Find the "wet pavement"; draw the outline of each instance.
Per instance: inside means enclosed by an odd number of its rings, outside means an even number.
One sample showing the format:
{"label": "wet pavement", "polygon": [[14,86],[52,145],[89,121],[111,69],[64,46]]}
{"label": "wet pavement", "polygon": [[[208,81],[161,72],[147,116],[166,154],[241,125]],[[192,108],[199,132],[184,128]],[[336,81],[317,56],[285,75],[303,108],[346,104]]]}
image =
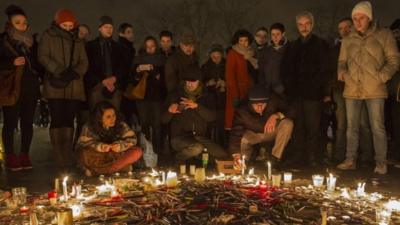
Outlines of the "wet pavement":
{"label": "wet pavement", "polygon": [[[70,171],[66,172],[59,169],[53,160],[51,152],[51,146],[49,141],[47,128],[35,128],[34,138],[30,155],[33,163],[34,169],[27,171],[10,172],[2,168],[0,171],[0,189],[7,190],[13,187],[20,186],[27,187],[29,192],[47,192],[53,187],[54,179],[66,175],[72,176],[75,180],[84,179],[90,182],[94,181],[98,178],[87,178],[78,170]],[[373,173],[373,167],[367,168],[360,168],[354,171],[340,171],[333,169],[329,170],[338,176],[338,186],[347,186],[355,188],[359,182],[366,182],[366,191],[371,192],[379,192],[386,193],[390,196],[395,196],[400,197],[400,170],[391,166],[387,175],[377,175]],[[313,174],[327,174],[327,168],[310,169],[308,168],[302,168],[298,169],[287,169],[284,171],[292,171],[295,179],[301,178],[310,179]],[[261,164],[255,167],[256,174],[262,174],[266,173],[266,167]],[[164,159],[168,159],[168,157],[161,157]],[[175,168],[176,172],[179,169]]]}

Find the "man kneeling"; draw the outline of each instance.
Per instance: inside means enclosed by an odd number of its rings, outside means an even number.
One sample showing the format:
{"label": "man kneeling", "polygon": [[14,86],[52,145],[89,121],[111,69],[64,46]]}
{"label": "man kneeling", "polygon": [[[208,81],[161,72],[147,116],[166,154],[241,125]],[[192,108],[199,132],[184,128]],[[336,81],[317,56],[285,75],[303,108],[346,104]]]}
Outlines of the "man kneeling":
{"label": "man kneeling", "polygon": [[163,123],[170,123],[170,130],[171,146],[176,152],[176,158],[179,163],[198,156],[202,153],[205,148],[206,148],[210,156],[216,159],[220,159],[228,157],[228,155],[222,148],[207,137],[207,127],[209,123],[214,121],[216,117],[216,112],[211,107],[213,101],[212,96],[207,94],[201,81],[201,71],[197,68],[191,68],[190,70],[186,71],[183,76],[184,83],[182,85],[177,91],[169,96],[167,102],[168,108],[163,115],[162,118]]}
{"label": "man kneeling", "polygon": [[129,169],[131,165],[138,160],[139,160],[142,155],[142,150],[136,146],[137,140],[135,133],[127,124],[123,122],[116,109],[112,104],[104,101],[97,104],[94,109],[88,123],[83,128],[77,144],[77,150],[80,156],[80,163],[84,166],[86,175],[89,176],[96,174],[109,174],[117,172],[124,169]]}
{"label": "man kneeling", "polygon": [[294,111],[285,101],[275,94],[269,93],[262,87],[255,87],[249,91],[249,97],[248,102],[244,102],[236,109],[234,117],[232,129],[230,135],[229,147],[237,165],[238,165],[241,155],[245,155],[247,159],[251,158],[253,151],[253,146],[257,144],[274,141],[276,141],[272,150],[272,161],[280,161],[287,144],[291,137],[293,126]]}

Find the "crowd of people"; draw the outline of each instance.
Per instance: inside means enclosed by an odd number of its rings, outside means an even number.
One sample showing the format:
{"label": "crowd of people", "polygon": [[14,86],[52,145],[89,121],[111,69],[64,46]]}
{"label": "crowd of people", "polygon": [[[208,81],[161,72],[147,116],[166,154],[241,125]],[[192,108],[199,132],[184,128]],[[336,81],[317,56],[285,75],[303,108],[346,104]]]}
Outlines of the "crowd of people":
{"label": "crowd of people", "polygon": [[[134,48],[134,29],[130,23],[122,23],[115,32],[113,18],[102,15],[96,28],[98,35],[94,40],[88,40],[92,32],[88,25],[80,24],[72,11],[65,9],[58,10],[50,27],[41,34],[39,42],[30,32],[27,14],[19,6],[11,5],[6,8],[7,22],[5,31],[0,38],[0,99],[4,120],[2,135],[6,156],[6,167],[12,171],[32,168],[29,152],[32,139],[34,116],[38,100],[47,102],[50,116],[49,136],[57,165],[68,168],[78,163],[87,175],[111,173],[126,169],[141,158],[143,153],[137,138],[139,132],[144,134],[157,154],[177,164],[199,158],[206,150],[212,159],[233,159],[237,167],[244,155],[248,161],[272,161],[275,165],[289,166],[300,162],[311,168],[325,163],[343,170],[356,169],[357,164],[370,164],[375,156],[375,173],[387,174],[388,141],[393,144],[393,158],[398,159],[400,151],[400,75],[398,71],[400,63],[400,19],[395,20],[389,29],[378,26],[374,17],[371,2],[363,1],[355,5],[350,17],[338,21],[338,38],[331,44],[313,32],[315,23],[313,14],[304,10],[295,17],[299,37],[291,42],[285,35],[285,27],[281,22],[273,23],[269,28],[261,27],[254,34],[244,29],[236,31],[228,48],[216,43],[211,45],[206,62],[201,65],[196,49],[198,42],[191,32],[180,33],[176,47],[173,33],[167,30],[161,31],[159,37],[147,36],[138,51]],[[21,149],[19,155],[15,154],[14,135],[19,121],[21,134]],[[118,41],[112,38],[118,32]],[[164,149],[170,149],[169,155]]]}

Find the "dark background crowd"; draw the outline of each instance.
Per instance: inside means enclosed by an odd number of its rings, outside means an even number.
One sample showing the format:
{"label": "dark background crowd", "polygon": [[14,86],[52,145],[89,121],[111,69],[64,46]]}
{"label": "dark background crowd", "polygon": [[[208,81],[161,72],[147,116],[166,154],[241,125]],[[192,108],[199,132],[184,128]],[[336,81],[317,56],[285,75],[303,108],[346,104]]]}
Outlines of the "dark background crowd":
{"label": "dark background crowd", "polygon": [[[400,138],[399,66],[400,20],[384,24],[375,9],[375,2],[354,2],[345,9],[346,15],[340,10],[344,5],[329,9],[330,4],[321,4],[321,10],[296,12],[289,16],[276,16],[283,19],[265,27],[262,22],[253,30],[243,29],[248,21],[233,18],[240,15],[245,19],[248,12],[222,1],[211,8],[208,2],[195,4],[183,1],[165,7],[171,11],[153,14],[162,21],[157,34],[149,21],[137,26],[124,22],[117,24],[113,12],[107,11],[94,22],[93,17],[87,19],[88,25],[71,9],[57,9],[50,26],[43,32],[33,34],[35,26],[30,26],[30,22],[39,19],[24,11],[24,4],[5,6],[6,21],[5,32],[1,35],[0,52],[1,102],[3,114],[3,128],[2,137],[6,154],[6,166],[13,171],[32,168],[29,152],[33,134],[33,123],[49,128],[49,134],[57,165],[66,168],[74,167],[76,160],[88,175],[114,172],[125,168],[147,154],[149,143],[158,155],[177,165],[201,157],[205,151],[213,159],[234,159],[236,167],[244,155],[250,161],[272,161],[274,165],[287,167],[301,164],[310,167],[334,165],[343,170],[355,169],[357,165],[374,166],[377,174],[386,174],[388,162],[399,160]],[[226,17],[220,20],[213,18],[213,22],[223,21],[224,34],[218,35],[206,17],[219,11]],[[21,129],[21,150],[18,156],[14,147],[14,131]],[[182,14],[169,20],[168,15],[177,9],[170,6],[185,10],[191,15]],[[324,9],[335,12],[331,18],[325,18]],[[142,38],[143,33],[152,34]],[[138,140],[139,133],[144,139]],[[245,9],[251,10],[254,4]]]}

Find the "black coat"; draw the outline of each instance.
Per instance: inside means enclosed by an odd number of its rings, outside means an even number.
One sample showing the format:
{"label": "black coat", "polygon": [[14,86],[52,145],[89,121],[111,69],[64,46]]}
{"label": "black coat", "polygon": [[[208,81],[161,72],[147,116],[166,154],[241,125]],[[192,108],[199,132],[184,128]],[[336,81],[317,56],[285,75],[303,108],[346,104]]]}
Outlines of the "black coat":
{"label": "black coat", "polygon": [[280,48],[276,49],[272,45],[265,47],[262,51],[263,58],[258,61],[259,69],[259,76],[258,80],[260,84],[266,87],[266,89],[271,90],[279,94],[283,94],[284,89],[281,77],[281,65],[282,59],[286,51],[288,43],[284,43]]}
{"label": "black coat", "polygon": [[[37,43],[33,45],[30,49],[26,49],[26,47],[22,45],[17,43],[9,38],[7,34],[4,33],[0,35],[0,70],[9,70],[14,68],[14,62],[15,58],[21,56],[25,57],[26,61],[21,81],[21,91],[28,95],[32,95],[36,98],[39,97],[40,92],[39,89],[39,72],[42,69],[37,59]],[[5,46],[5,42],[8,42],[18,55],[15,55],[9,48]]]}
{"label": "black coat", "polygon": [[286,118],[294,119],[295,115],[295,110],[279,96],[275,94],[271,94],[270,98],[268,101],[267,106],[262,115],[256,113],[249,102],[243,102],[235,111],[232,128],[229,139],[229,146],[230,152],[235,153],[240,150],[240,145],[242,137],[246,130],[250,130],[256,133],[264,133],[264,126],[271,115],[279,112],[284,114]]}
{"label": "black coat", "polygon": [[205,91],[198,96],[196,103],[198,103],[198,107],[195,109],[190,109],[184,110],[180,113],[175,114],[171,114],[168,110],[169,106],[174,103],[179,104],[181,97],[185,97],[185,93],[182,88],[173,93],[169,95],[165,106],[165,110],[162,116],[162,122],[165,124],[170,124],[170,134],[172,138],[179,136],[206,136],[207,134],[208,123],[213,122],[216,118],[216,114],[215,110],[212,110],[213,101],[213,97]]}
{"label": "black coat", "polygon": [[[105,72],[105,58],[103,54],[101,49],[100,38],[96,38],[86,44],[86,50],[89,62],[89,67],[87,73],[85,77],[85,87],[89,90],[96,86],[96,85],[100,83],[107,78]],[[111,58],[112,70],[113,74],[117,79],[117,88],[121,86],[121,80],[124,74],[124,62],[121,58],[122,53],[121,46],[116,42],[113,39],[110,43],[111,51]]]}
{"label": "black coat", "polygon": [[[222,60],[220,64],[216,64],[210,59],[202,66],[201,70],[202,70],[204,84],[205,84],[212,79],[216,80],[220,79],[225,81],[225,59]],[[215,100],[214,108],[218,110],[223,110],[225,109],[226,99],[226,90],[225,92],[221,92],[214,86],[208,86],[207,89],[209,94],[213,95],[213,96]]]}
{"label": "black coat", "polygon": [[315,35],[311,35],[305,42],[300,38],[289,44],[288,48],[282,60],[281,69],[282,80],[284,85],[286,96],[290,99],[318,100],[322,100],[325,95],[328,95],[327,90],[328,81],[330,76],[329,71],[329,60],[330,56],[329,51],[329,47],[326,42]]}
{"label": "black coat", "polygon": [[123,37],[119,37],[118,42],[121,48],[121,52],[120,59],[123,63],[122,64],[123,74],[121,80],[121,89],[125,89],[128,83],[132,83],[134,78],[133,73],[132,75],[133,67],[133,62],[136,55],[136,50],[134,47],[132,42]]}
{"label": "black coat", "polygon": [[189,68],[193,67],[194,66],[199,67],[198,57],[196,53],[193,53],[193,55],[189,56],[184,53],[180,48],[178,48],[173,55],[169,57],[166,63],[165,68],[165,74],[166,86],[168,93],[172,93],[182,84],[184,72]]}

